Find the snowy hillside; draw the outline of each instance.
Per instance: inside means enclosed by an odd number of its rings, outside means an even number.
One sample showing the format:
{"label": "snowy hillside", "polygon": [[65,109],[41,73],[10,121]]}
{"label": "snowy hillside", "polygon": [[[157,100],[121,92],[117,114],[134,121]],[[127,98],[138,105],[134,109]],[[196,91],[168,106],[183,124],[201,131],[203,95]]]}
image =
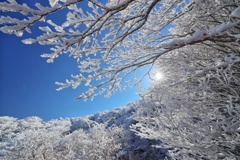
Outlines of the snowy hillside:
{"label": "snowy hillside", "polygon": [[37,117],[30,117],[23,119],[18,119],[11,117],[0,117],[0,160],[27,159],[47,159],[55,160],[64,159],[68,160],[73,159],[90,160],[97,159],[95,160],[108,159],[106,160],[114,159],[129,160],[144,159],[142,160],[151,159],[163,159],[167,157],[167,153],[165,149],[158,149],[151,146],[153,145],[157,145],[161,142],[158,141],[143,139],[137,136],[131,131],[129,127],[136,122],[133,118],[137,108],[137,102],[129,104],[125,107],[112,110],[88,116],[77,118],[72,118],[52,120],[45,122],[41,119]]}

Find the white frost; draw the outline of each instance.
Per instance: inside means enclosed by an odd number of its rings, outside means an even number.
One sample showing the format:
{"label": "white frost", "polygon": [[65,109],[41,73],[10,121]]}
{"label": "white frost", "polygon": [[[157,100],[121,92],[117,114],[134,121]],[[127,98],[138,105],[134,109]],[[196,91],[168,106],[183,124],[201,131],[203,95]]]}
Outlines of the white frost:
{"label": "white frost", "polygon": [[21,37],[23,35],[23,31],[19,31],[15,33],[16,36]]}
{"label": "white frost", "polygon": [[49,5],[50,3],[51,7],[55,6],[58,2],[60,0],[49,0]]}
{"label": "white frost", "polygon": [[29,39],[25,39],[21,41],[25,44],[33,44],[35,40],[30,38]]}

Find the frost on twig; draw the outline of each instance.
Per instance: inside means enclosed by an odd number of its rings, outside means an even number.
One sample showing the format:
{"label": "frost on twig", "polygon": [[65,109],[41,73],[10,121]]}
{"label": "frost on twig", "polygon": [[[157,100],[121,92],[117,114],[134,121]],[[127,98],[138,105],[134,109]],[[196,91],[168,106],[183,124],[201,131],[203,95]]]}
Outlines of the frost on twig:
{"label": "frost on twig", "polygon": [[154,140],[159,140],[163,143],[155,147],[162,148],[169,148],[169,154],[175,159],[235,159],[240,156],[239,152],[240,134],[239,122],[240,116],[240,59],[239,36],[240,31],[239,19],[234,16],[238,11],[239,2],[233,1],[207,1],[193,1],[198,5],[174,22],[174,27],[170,29],[168,36],[175,37],[164,42],[163,46],[167,49],[173,49],[167,53],[163,55],[155,62],[156,72],[161,71],[164,75],[164,79],[154,81],[147,92],[141,94],[142,102],[138,104],[139,108],[135,120],[138,122],[132,126],[132,130],[141,137]]}
{"label": "frost on twig", "polygon": [[[31,33],[31,27],[35,26],[37,22],[41,21],[39,28],[42,32],[39,36],[22,40],[26,44],[38,43],[42,45],[47,45],[51,47],[49,53],[43,53],[42,57],[47,58],[47,62],[51,63],[62,54],[68,54],[77,60],[80,74],[73,76],[71,80],[67,80],[66,83],[57,83],[61,89],[68,87],[76,88],[82,84],[90,89],[86,92],[81,94],[77,99],[83,98],[87,99],[94,96],[104,94],[108,96],[117,91],[122,90],[130,85],[138,85],[144,77],[150,73],[149,69],[141,76],[128,79],[135,73],[139,72],[139,69],[150,65],[154,66],[155,62],[163,55],[186,46],[209,41],[217,45],[219,40],[232,39],[237,35],[231,31],[239,25],[239,19],[236,18],[240,9],[235,7],[235,10],[226,14],[225,18],[219,21],[199,27],[201,22],[214,16],[226,8],[232,9],[235,4],[216,3],[217,7],[202,5],[199,0],[188,1],[182,0],[165,0],[161,1],[157,0],[151,0],[147,1],[143,0],[137,1],[128,0],[120,1],[111,1],[104,3],[94,0],[88,0],[87,5],[83,7],[84,3],[80,0],[49,0],[49,6],[44,6],[37,2],[34,8],[27,4],[21,4],[13,0],[0,3],[0,7],[3,12],[16,12],[22,14],[23,18],[15,16],[1,16],[0,21],[0,30],[5,33],[19,36],[23,35],[25,31]],[[186,23],[192,22],[190,29],[174,33],[166,33],[174,23]],[[61,18],[65,19],[61,24],[54,22],[50,15],[58,15],[63,10],[67,10],[66,17]],[[179,22],[182,16],[187,20]],[[208,10],[205,12],[201,11]]]}

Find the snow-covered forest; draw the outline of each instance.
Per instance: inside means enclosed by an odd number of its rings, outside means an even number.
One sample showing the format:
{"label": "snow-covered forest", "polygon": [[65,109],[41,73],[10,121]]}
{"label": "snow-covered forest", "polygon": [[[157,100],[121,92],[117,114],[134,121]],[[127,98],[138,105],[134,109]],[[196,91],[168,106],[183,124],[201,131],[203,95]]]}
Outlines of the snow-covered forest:
{"label": "snow-covered forest", "polygon": [[[112,0],[105,2],[94,0],[87,1],[87,9],[80,6],[86,1],[76,0],[49,0],[49,6],[44,6],[38,3],[31,7],[26,4],[18,3],[14,0],[9,0],[0,3],[0,7],[3,12],[15,12],[22,15],[19,19],[15,14],[0,17],[0,30],[7,34],[14,34],[18,36],[32,32],[31,28],[38,23],[41,35],[23,40],[25,44],[37,43],[51,46],[49,53],[44,53],[42,57],[47,58],[47,62],[51,63],[62,54],[67,54],[76,59],[80,74],[71,76],[65,83],[57,82],[60,90],[70,87],[75,88],[83,85],[88,89],[75,99],[87,100],[102,95],[109,97],[117,91],[124,90],[128,87],[140,84],[144,77],[149,77],[152,81],[150,88],[140,93],[142,99],[123,108],[85,117],[54,120],[45,123],[39,117],[31,117],[21,120],[10,117],[1,117],[0,152],[0,159],[143,159],[197,159],[212,160],[216,159],[235,160],[240,159],[240,0]],[[51,19],[51,15],[60,13],[67,10],[66,18],[63,23],[57,24]],[[161,78],[155,78],[158,73],[162,73]]]}
{"label": "snow-covered forest", "polygon": [[158,159],[170,158],[165,148],[155,148],[150,145],[159,145],[161,141],[141,138],[130,131],[130,126],[137,122],[132,118],[140,102],[138,102],[129,104],[125,107],[88,116],[79,118],[73,118],[53,120],[45,122],[38,117],[30,117],[18,120],[12,117],[0,117],[0,131],[1,129],[0,138],[0,159],[9,160],[23,159],[54,160],[109,160],[113,159],[126,160],[135,160]]}

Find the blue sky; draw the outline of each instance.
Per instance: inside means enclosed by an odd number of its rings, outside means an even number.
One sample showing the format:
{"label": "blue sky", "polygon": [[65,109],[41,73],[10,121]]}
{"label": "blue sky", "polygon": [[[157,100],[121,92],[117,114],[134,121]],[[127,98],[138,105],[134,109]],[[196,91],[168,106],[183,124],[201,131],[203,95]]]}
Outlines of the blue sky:
{"label": "blue sky", "polygon": [[83,102],[82,100],[74,101],[74,98],[81,94],[81,87],[76,89],[69,88],[61,91],[56,91],[57,86],[55,85],[55,81],[63,81],[67,78],[70,78],[71,73],[78,73],[75,59],[67,57],[69,55],[62,55],[53,63],[46,63],[46,59],[40,57],[41,53],[49,51],[47,47],[36,44],[30,45],[26,45],[21,42],[21,38],[11,35],[0,33],[0,76],[1,74],[0,83],[0,116],[11,116],[19,118],[22,118],[30,116],[38,116],[46,120],[62,117],[76,117],[96,113],[101,111],[123,106],[130,102],[138,99],[136,92],[138,92],[137,88],[130,88],[125,92],[120,92],[114,95],[110,99],[106,99],[102,96],[97,97],[92,101]]}
{"label": "blue sky", "polygon": [[[43,53],[49,53],[49,47],[38,45],[40,44],[26,45],[21,42],[22,39],[31,37],[31,35],[27,34],[20,38],[13,35],[7,35],[0,32],[0,112],[0,116],[12,116],[18,118],[24,118],[30,116],[37,116],[45,120],[56,119],[62,117],[77,117],[95,113],[114,108],[124,106],[129,102],[132,102],[140,98],[137,96],[138,88],[130,88],[125,92],[119,92],[113,95],[110,99],[106,99],[102,96],[97,97],[92,101],[83,102],[82,100],[74,101],[74,99],[81,94],[81,87],[75,90],[71,88],[65,89],[61,91],[56,91],[57,86],[55,84],[56,81],[63,82],[66,78],[70,78],[70,75],[79,73],[78,70],[76,60],[67,55],[63,55],[56,59],[54,63],[46,63],[46,59],[39,57]],[[34,27],[35,34],[39,33]]]}

